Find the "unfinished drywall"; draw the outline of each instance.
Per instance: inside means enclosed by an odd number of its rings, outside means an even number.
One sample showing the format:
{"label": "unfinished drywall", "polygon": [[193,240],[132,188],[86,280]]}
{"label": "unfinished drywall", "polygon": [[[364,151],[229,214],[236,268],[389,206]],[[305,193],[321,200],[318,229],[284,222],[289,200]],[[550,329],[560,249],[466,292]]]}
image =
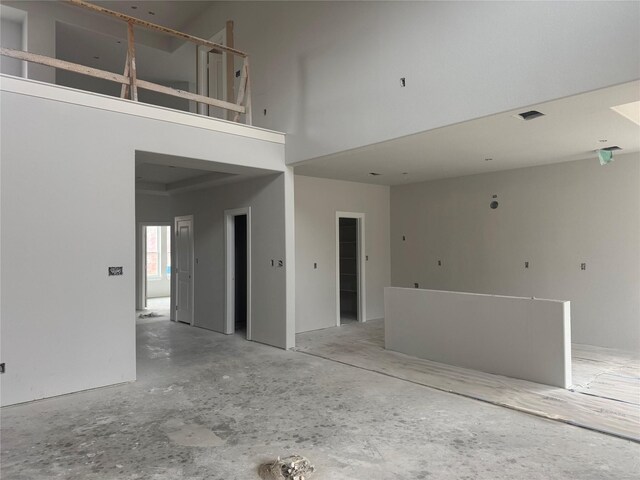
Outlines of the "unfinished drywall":
{"label": "unfinished drywall", "polygon": [[385,348],[402,353],[433,361],[564,388],[571,387],[571,357],[570,302],[550,300],[392,287],[385,289]]}
{"label": "unfinished drywall", "polygon": [[[172,216],[194,215],[194,251],[195,261],[194,322],[196,326],[225,333],[225,251],[224,210],[251,207],[251,278],[252,340],[285,348],[292,346],[286,344],[286,325],[281,319],[286,317],[285,233],[284,202],[284,172],[233,184],[174,195],[170,198]],[[283,267],[277,266],[282,259]],[[272,267],[271,259],[276,263]]]}
{"label": "unfinished drywall", "polygon": [[[2,266],[1,338],[2,362],[6,362],[6,373],[0,376],[2,406],[135,379],[135,273],[135,201],[134,197],[135,151],[140,150],[266,169],[285,170],[283,143],[252,138],[253,129],[208,119],[196,119],[192,115],[71,90],[62,87],[3,76],[0,83],[1,166]],[[109,266],[123,266],[123,276],[107,276]],[[283,333],[288,320],[284,314],[278,318]],[[273,298],[274,306],[284,300]],[[222,133],[217,127],[236,133]]]}
{"label": "unfinished drywall", "polygon": [[[640,344],[640,154],[617,155],[612,165],[600,166],[596,158],[573,162],[421,183],[391,188],[391,230],[392,286],[411,287],[417,282],[421,288],[569,300],[572,308],[572,340],[577,343],[638,350]],[[498,209],[490,209],[490,202],[498,201]]]}
{"label": "unfinished drywall", "polygon": [[[235,45],[251,54],[252,92],[254,124],[287,132],[287,162],[296,162],[557,98],[635,80],[640,70],[640,2],[515,2],[304,2],[217,2],[185,29],[201,37],[219,31],[227,19],[234,19]],[[400,78],[406,78],[406,87],[401,86]]]}
{"label": "unfinished drywall", "polygon": [[295,176],[296,287],[296,331],[301,332],[335,326],[337,301],[336,288],[336,212],[365,213],[365,253],[368,257],[365,267],[366,273],[366,311],[367,319],[381,318],[384,314],[383,288],[389,285],[390,276],[389,229],[389,187],[300,176]]}

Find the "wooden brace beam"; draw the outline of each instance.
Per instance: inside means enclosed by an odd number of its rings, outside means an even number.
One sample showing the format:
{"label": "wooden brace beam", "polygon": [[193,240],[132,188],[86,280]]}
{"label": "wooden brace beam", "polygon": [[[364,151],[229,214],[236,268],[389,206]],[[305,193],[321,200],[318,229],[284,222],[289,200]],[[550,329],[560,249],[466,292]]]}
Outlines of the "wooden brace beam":
{"label": "wooden brace beam", "polygon": [[128,50],[127,57],[129,61],[129,72],[130,86],[131,100],[138,101],[137,82],[136,57],[135,59],[135,45],[133,25],[132,23],[128,23]]}
{"label": "wooden brace beam", "polygon": [[[127,98],[129,95],[129,85],[125,84],[123,84],[121,88],[121,91],[120,98]],[[127,52],[125,63],[124,76],[127,77],[129,76],[129,69],[130,65],[129,58],[129,53]]]}
{"label": "wooden brace beam", "polygon": [[118,74],[61,60],[52,58],[45,56],[28,52],[6,48],[0,48],[0,55],[49,66],[62,69],[119,83],[129,83],[128,77]]}
{"label": "wooden brace beam", "polygon": [[[52,58],[38,54],[5,48],[0,48],[0,55],[39,64],[62,69],[126,85],[130,85],[130,78],[126,76],[94,68],[80,65],[62,60]],[[136,84],[138,88],[154,91],[165,94],[230,110],[239,113],[245,113],[245,107],[233,103],[215,99],[168,87],[137,79]]]}

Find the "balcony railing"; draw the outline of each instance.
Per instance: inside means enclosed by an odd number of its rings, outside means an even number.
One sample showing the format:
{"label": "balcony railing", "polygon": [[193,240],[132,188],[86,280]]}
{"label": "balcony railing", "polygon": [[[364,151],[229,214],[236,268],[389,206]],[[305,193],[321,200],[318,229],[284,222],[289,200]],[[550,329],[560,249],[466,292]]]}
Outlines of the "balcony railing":
{"label": "balcony railing", "polygon": [[[139,19],[80,0],[68,0],[67,3],[118,19],[127,24],[128,47],[123,74],[116,73],[24,51],[6,48],[0,48],[0,55],[69,71],[122,84],[120,97],[138,101],[138,89],[143,89],[181,98],[198,103],[221,108],[233,113],[233,121],[240,122],[240,116],[244,115],[246,124],[251,125],[251,102],[249,68],[249,58],[246,53],[231,47],[219,44],[159,25]],[[211,53],[224,53],[242,58],[243,62],[240,72],[240,82],[235,102],[223,100],[193,93],[142,80],[137,77],[134,27],[139,27],[172,36],[206,48]]]}

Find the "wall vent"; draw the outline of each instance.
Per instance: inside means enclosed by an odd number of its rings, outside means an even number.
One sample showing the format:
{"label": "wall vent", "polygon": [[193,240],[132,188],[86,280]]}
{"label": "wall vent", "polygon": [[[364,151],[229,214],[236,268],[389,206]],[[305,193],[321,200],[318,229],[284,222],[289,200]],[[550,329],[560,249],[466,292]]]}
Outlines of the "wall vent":
{"label": "wall vent", "polygon": [[518,117],[524,120],[530,120],[546,115],[536,110],[530,110],[532,111],[528,111],[517,114],[516,117]]}

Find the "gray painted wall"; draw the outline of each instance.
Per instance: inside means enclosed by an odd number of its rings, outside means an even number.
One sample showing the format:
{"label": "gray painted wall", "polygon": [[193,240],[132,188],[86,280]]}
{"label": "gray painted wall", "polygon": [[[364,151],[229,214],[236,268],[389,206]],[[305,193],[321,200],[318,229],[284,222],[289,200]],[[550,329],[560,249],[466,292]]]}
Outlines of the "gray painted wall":
{"label": "gray painted wall", "polygon": [[[135,256],[134,163],[137,150],[264,168],[284,169],[284,145],[230,134],[70,103],[72,98],[84,98],[89,94],[68,92],[65,102],[5,91],[0,94],[1,162],[1,265],[1,351],[8,372],[1,376],[1,404],[6,405],[135,379],[134,264]],[[283,327],[267,334],[256,328],[256,338],[279,345],[284,342],[285,314],[272,319]],[[44,94],[63,88],[3,78],[3,87],[25,82]],[[107,266],[124,266],[123,277],[107,277]],[[275,297],[265,315],[279,308],[282,298]],[[137,111],[156,108],[136,104]],[[105,102],[122,102],[105,98]]]}
{"label": "gray painted wall", "polygon": [[[392,282],[393,286],[410,287],[417,281],[421,288],[556,299],[572,301],[572,339],[576,343],[631,349],[640,349],[640,154],[616,155],[614,163],[601,167],[595,159],[442,180],[391,188],[391,233]],[[495,211],[488,207],[495,193],[500,206]],[[530,262],[529,269],[523,268],[526,261]],[[579,269],[584,261],[586,270]]]}
{"label": "gray painted wall", "polygon": [[[519,2],[396,2],[217,2],[188,28],[196,35],[212,34],[222,28],[226,19],[235,20],[236,47],[251,53],[252,91],[255,124],[287,132],[287,163],[313,158],[536,103],[634,80],[640,76],[640,2]],[[400,77],[406,77],[406,88],[400,88]]]}
{"label": "gray painted wall", "polygon": [[[384,314],[383,288],[390,283],[389,206],[389,187],[300,176],[295,176],[296,288],[296,331],[300,332],[336,326],[336,211],[365,213],[366,240],[365,250],[370,259],[366,264],[366,307],[367,319],[383,318]],[[318,268],[314,270],[314,263],[318,263]]]}
{"label": "gray painted wall", "polygon": [[224,333],[225,319],[225,249],[224,210],[251,206],[251,213],[252,309],[252,339],[259,342],[286,348],[285,313],[286,298],[285,269],[271,266],[271,260],[285,260],[284,187],[284,174],[277,174],[214,188],[199,190],[170,197],[172,216],[194,215],[194,242],[196,262],[195,266],[194,317],[196,326]]}
{"label": "gray painted wall", "polygon": [[572,381],[570,302],[550,300],[406,288],[385,288],[385,348],[394,351],[437,362],[569,389]]}
{"label": "gray painted wall", "polygon": [[[285,317],[286,278],[285,269],[271,267],[271,260],[285,259],[285,229],[283,212],[284,198],[284,174],[261,177],[246,181],[169,196],[136,193],[136,222],[161,221],[172,221],[176,216],[194,215],[194,248],[197,261],[195,265],[194,320],[196,326],[219,332],[225,331],[225,253],[224,210],[251,206],[252,211],[252,307],[253,311],[252,332],[253,340],[287,349],[284,323],[280,319]],[[140,264],[138,251],[136,265]]]}
{"label": "gray painted wall", "polygon": [[156,222],[160,223],[167,222],[173,222],[170,209],[170,197],[167,195],[160,195],[140,193],[136,192],[135,197],[135,206],[136,222],[146,222],[151,223]]}

